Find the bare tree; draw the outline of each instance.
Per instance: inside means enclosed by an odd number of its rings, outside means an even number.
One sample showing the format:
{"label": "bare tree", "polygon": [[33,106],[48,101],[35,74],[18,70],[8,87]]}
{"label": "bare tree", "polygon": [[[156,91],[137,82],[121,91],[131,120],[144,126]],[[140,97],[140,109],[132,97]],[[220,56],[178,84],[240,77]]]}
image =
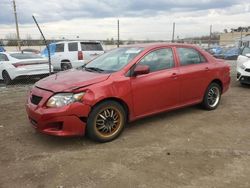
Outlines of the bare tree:
{"label": "bare tree", "polygon": [[6,35],[5,38],[7,41],[7,46],[17,46],[18,45],[17,36],[15,33],[10,33]]}

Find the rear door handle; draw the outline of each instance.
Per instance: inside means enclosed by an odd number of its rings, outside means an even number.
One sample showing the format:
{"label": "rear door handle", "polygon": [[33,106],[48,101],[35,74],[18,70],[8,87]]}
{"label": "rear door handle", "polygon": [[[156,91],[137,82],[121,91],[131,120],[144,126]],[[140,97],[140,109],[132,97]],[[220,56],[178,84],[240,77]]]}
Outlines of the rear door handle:
{"label": "rear door handle", "polygon": [[209,67],[205,67],[205,71],[209,71]]}

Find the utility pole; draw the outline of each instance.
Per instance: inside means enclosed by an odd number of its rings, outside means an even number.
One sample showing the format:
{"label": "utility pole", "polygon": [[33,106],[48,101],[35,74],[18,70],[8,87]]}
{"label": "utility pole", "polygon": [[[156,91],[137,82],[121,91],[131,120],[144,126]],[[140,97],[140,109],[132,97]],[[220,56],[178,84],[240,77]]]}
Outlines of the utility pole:
{"label": "utility pole", "polygon": [[20,37],[19,33],[19,29],[17,16],[16,5],[15,0],[13,0],[13,4],[14,12],[16,27],[17,37],[17,42],[19,51],[21,51]]}
{"label": "utility pole", "polygon": [[53,73],[52,72],[51,57],[50,51],[50,47],[41,29],[34,15],[32,15],[32,17],[41,35],[43,39],[45,44],[48,51],[48,55],[49,65],[49,74]]}
{"label": "utility pole", "polygon": [[118,30],[117,36],[118,34],[117,42],[117,46],[119,49],[120,41],[120,25],[119,20],[118,18],[117,25],[117,32]]}
{"label": "utility pole", "polygon": [[209,42],[208,46],[209,48],[211,44],[212,34],[212,25],[210,25],[210,29]]}
{"label": "utility pole", "polygon": [[172,37],[172,43],[176,42],[174,41],[175,35],[175,21],[173,24]]}
{"label": "utility pole", "polygon": [[241,31],[240,40],[240,44],[241,46],[240,47],[244,46],[243,45],[243,40],[242,42],[243,38],[243,27],[241,27]]}

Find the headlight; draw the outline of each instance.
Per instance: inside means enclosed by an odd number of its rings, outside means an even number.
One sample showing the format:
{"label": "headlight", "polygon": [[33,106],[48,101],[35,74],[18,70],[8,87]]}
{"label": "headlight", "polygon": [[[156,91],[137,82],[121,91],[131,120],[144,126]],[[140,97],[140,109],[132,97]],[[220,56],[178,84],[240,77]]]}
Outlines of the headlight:
{"label": "headlight", "polygon": [[46,104],[47,107],[52,107],[50,108],[56,107],[60,107],[68,105],[75,102],[80,102],[85,93],[83,92],[75,94],[71,93],[60,93],[55,95],[50,98]]}
{"label": "headlight", "polygon": [[244,70],[247,68],[242,64],[241,66],[240,64],[240,68]]}

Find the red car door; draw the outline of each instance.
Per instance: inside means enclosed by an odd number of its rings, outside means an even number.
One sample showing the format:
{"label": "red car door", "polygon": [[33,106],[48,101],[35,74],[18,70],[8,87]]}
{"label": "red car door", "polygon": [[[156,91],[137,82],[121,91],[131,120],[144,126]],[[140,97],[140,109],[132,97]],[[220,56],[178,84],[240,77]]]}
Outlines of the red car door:
{"label": "red car door", "polygon": [[178,60],[180,68],[179,71],[180,88],[182,95],[181,94],[180,100],[181,104],[185,104],[197,102],[203,99],[204,94],[205,90],[207,87],[208,82],[210,79],[209,75],[210,69],[210,65],[209,63],[203,55],[197,50],[193,48],[183,47],[177,47],[176,51],[178,55]]}
{"label": "red car door", "polygon": [[169,108],[175,106],[179,105],[179,94],[180,90],[178,76],[178,69],[176,66],[175,59],[171,48],[163,48],[152,51],[143,57],[137,65],[147,65],[150,69],[150,73],[142,75],[131,77],[131,86],[133,94],[134,112],[137,117],[143,116],[148,114],[152,114]]}

